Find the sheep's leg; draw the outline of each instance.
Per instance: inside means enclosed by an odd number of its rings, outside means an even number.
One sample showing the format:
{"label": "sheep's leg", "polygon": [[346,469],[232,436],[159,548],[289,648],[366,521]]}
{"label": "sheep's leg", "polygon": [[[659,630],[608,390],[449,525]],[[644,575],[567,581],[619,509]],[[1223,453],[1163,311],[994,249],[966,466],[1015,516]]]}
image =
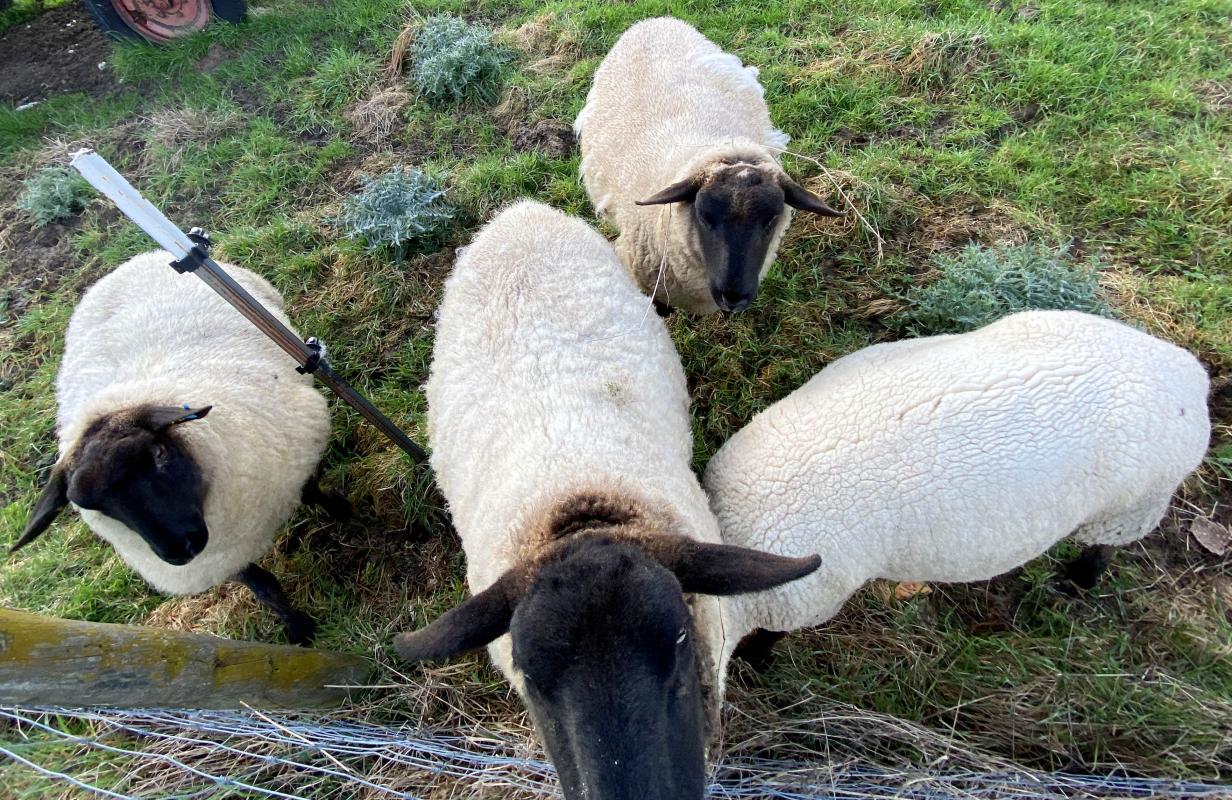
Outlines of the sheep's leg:
{"label": "sheep's leg", "polygon": [[234,577],[249,588],[260,603],[270,609],[280,620],[285,628],[288,639],[292,644],[306,646],[311,643],[315,633],[315,622],[307,615],[294,607],[276,577],[266,570],[255,564],[250,564]]}
{"label": "sheep's leg", "polygon": [[317,479],[314,475],[306,481],[301,492],[301,502],[306,505],[313,505],[321,507],[335,522],[342,522],[350,519],[353,512],[352,506],[347,498],[339,492],[332,490],[326,491],[321,488]]}
{"label": "sheep's leg", "polygon": [[786,632],[774,631],[758,628],[741,640],[734,651],[733,656],[742,660],[749,664],[754,671],[760,673],[765,671],[769,666],[772,660],[772,651],[775,644],[785,636]]}
{"label": "sheep's leg", "polygon": [[1079,556],[1065,563],[1060,570],[1060,577],[1085,590],[1093,589],[1101,577],[1108,569],[1112,550],[1112,546],[1096,544],[1085,547]]}

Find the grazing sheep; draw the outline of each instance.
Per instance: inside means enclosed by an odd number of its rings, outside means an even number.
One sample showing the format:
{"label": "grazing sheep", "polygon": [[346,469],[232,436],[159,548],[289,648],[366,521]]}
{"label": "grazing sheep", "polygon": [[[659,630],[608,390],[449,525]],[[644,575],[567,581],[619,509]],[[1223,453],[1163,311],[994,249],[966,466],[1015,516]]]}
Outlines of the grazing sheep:
{"label": "grazing sheep", "polygon": [[525,700],[557,768],[566,798],[701,799],[704,787],[704,743],[713,723],[708,681],[714,653],[722,649],[722,632],[715,623],[715,596],[772,587],[815,570],[817,558],[786,559],[722,545],[708,503],[690,466],[692,451],[685,378],[667,331],[620,265],[606,240],[586,224],[538,203],[520,202],[506,209],[482,230],[458,261],[441,304],[427,395],[432,464],[467,556],[467,577],[474,596],[420,631],[398,635],[394,647],[407,660],[438,660],[488,644],[491,658]]}
{"label": "grazing sheep", "polygon": [[744,66],[685,22],[666,17],[640,21],[623,34],[598,68],[585,105],[573,125],[582,150],[581,177],[596,210],[619,228],[618,254],[641,288],[659,303],[697,313],[742,311],[751,304],[788,226],[792,208],[830,216],[841,215],[789,177],[779,164],[778,155],[790,139],[772,125],[755,68]]}
{"label": "grazing sheep", "polygon": [[[313,636],[313,621],[292,606],[275,578],[255,563],[271,548],[274,534],[303,500],[322,500],[312,476],[330,432],[326,400],[313,388],[311,376],[298,374],[293,360],[196,277],[178,274],[169,267],[172,255],[158,251],[136,256],[96,283],[83,297],[70,320],[57,382],[59,459],[14,550],[37,538],[69,502],[93,531],[112,545],[121,558],[157,590],[174,594],[197,594],[232,578],[242,582],[285,623],[290,641],[304,644]],[[267,281],[247,270],[228,266],[230,274],[286,325],[281,298]]]}
{"label": "grazing sheep", "polygon": [[[1201,462],[1208,443],[1207,374],[1189,352],[1123,324],[1078,312],[1036,311],[1012,315],[972,333],[902,341],[870,347],[836,361],[795,392],[758,415],[722,447],[709,464],[704,481],[726,543],[790,555],[820,552],[825,566],[808,578],[768,593],[721,602],[729,649],[719,656],[721,673],[735,641],[751,630],[786,631],[826,622],[865,581],[878,577],[901,581],[972,581],[992,578],[1036,557],[1067,535],[1087,545],[1121,545],[1140,539],[1159,523],[1179,482]],[[773,644],[764,633],[757,645]]]}

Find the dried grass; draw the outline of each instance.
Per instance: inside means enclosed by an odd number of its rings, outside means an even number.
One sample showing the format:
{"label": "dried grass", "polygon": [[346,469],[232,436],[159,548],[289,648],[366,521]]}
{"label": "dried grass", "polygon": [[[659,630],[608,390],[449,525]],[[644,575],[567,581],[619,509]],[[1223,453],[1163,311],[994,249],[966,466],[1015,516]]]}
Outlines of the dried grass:
{"label": "dried grass", "polygon": [[550,12],[534,18],[511,30],[504,31],[499,35],[515,47],[531,56],[538,56],[541,62],[550,60],[562,69],[575,63],[581,57],[581,34],[578,28],[563,21],[554,13]]}
{"label": "dried grass", "polygon": [[1232,115],[1232,79],[1221,81],[1209,80],[1201,82],[1196,86],[1196,90],[1203,103],[1204,109],[1209,113],[1215,115]]}
{"label": "dried grass", "polygon": [[995,200],[988,204],[963,208],[931,205],[923,207],[920,212],[921,221],[912,238],[912,244],[925,254],[931,255],[958,247],[970,242],[991,246],[1023,245],[1028,239],[1031,231],[1014,217],[1012,207],[1001,201]]}
{"label": "dried grass", "polygon": [[986,37],[980,34],[966,35],[954,32],[929,32],[915,42],[909,51],[893,60],[893,68],[908,85],[924,89],[937,90],[957,78],[987,66],[991,61],[992,56]]}
{"label": "dried grass", "polygon": [[233,110],[208,110],[188,108],[162,110],[145,119],[145,123],[148,129],[147,142],[174,152],[189,143],[210,144],[217,142],[227,134],[238,130],[243,124],[243,119],[239,113]]}
{"label": "dried grass", "polygon": [[374,145],[381,145],[390,138],[401,121],[403,110],[411,103],[411,95],[400,88],[378,88],[366,99],[357,104],[345,113],[346,119],[352,124],[356,135]]}

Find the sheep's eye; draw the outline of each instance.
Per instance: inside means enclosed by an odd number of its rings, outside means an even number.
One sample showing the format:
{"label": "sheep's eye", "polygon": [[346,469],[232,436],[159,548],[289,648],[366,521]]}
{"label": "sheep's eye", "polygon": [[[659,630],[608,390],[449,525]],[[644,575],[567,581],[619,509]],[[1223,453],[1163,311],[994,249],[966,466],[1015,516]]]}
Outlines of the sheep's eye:
{"label": "sheep's eye", "polygon": [[676,639],[676,644],[681,645],[687,640],[688,636],[688,631],[687,627],[682,627],[680,630]]}
{"label": "sheep's eye", "polygon": [[157,444],[155,446],[153,455],[154,457],[155,465],[160,468],[165,466],[168,456],[168,451],[165,445]]}

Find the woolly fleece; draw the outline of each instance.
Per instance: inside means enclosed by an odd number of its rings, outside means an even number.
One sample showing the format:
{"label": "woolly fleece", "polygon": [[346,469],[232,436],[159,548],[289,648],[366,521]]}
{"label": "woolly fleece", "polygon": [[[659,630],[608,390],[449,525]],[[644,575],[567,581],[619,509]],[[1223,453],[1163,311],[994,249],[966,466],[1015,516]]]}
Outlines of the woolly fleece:
{"label": "woolly fleece", "polygon": [[[585,104],[573,127],[581,143],[583,183],[598,214],[612,221],[621,232],[615,249],[643,291],[662,302],[699,314],[718,310],[710,293],[700,241],[687,205],[638,206],[634,204],[675,183],[721,163],[749,163],[773,175],[781,171],[777,155],[790,139],[772,125],[755,67],[744,67],[736,56],[726,53],[687,23],[668,17],[640,21],[625,32],[599,66]],[[759,280],[767,274],[791,217],[791,208],[785,208],[771,239]],[[667,263],[661,278],[666,243]]]}
{"label": "woolly fleece", "polygon": [[[89,423],[107,413],[142,404],[214,406],[206,418],[176,426],[178,440],[200,467],[208,488],[204,510],[210,538],[204,551],[186,565],[176,567],[158,558],[140,536],[122,524],[95,511],[77,509],[92,531],[113,545],[120,557],[156,589],[173,594],[194,594],[218,585],[269,552],[275,533],[299,505],[302,487],[315,469],[330,432],[326,400],[314,389],[311,376],[298,374],[295,362],[197,277],[172,271],[170,253],[157,251],[134,257],[89,288],[70,319],[57,386],[60,458],[72,452]],[[223,265],[227,272],[289,328],[281,297],[267,281],[246,269]]]}
{"label": "woolly fleece", "polygon": [[864,581],[879,577],[902,581],[971,581],[991,578],[1036,557],[1069,534],[1082,543],[1120,545],[1139,539],[1158,525],[1177,486],[1200,463],[1208,444],[1207,374],[1190,353],[1121,323],[1077,312],[1037,311],[1014,314],[974,332],[875,345],[838,360],[793,393],[758,415],[721,448],[708,465],[704,480],[726,542],[784,555],[822,554],[823,564],[815,574],[769,592],[722,600],[722,614],[730,635],[718,665],[722,677],[734,643],[751,629],[790,630],[826,622]]}
{"label": "woolly fleece", "polygon": [[[615,257],[608,242],[588,225],[537,202],[521,201],[499,213],[464,252],[447,282],[439,313],[430,378],[426,385],[432,464],[466,554],[468,583],[473,594],[482,591],[513,566],[533,558],[540,542],[526,540],[545,512],[576,494],[600,488],[670,514],[680,522],[679,532],[698,540],[719,543],[718,527],[691,467],[692,444],[685,376],[666,328]],[[512,666],[510,637],[505,634],[488,647],[493,661],[521,692],[523,682]],[[698,597],[691,603],[696,619],[718,613],[715,598]]]}

